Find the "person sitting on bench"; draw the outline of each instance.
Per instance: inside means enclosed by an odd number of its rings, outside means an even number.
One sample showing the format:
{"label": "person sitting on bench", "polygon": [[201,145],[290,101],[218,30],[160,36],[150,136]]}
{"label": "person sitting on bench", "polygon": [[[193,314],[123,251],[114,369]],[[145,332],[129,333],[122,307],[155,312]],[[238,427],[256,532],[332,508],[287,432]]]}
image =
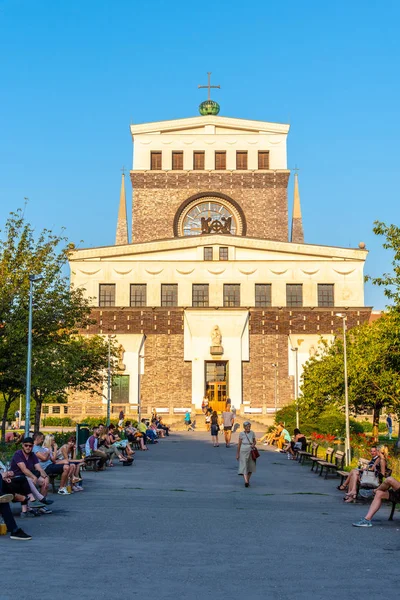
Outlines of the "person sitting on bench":
{"label": "person sitting on bench", "polygon": [[145,444],[144,439],[145,439],[142,433],[137,430],[132,424],[131,421],[126,421],[125,432],[125,434],[128,440],[132,443],[139,443],[140,447],[142,451],[147,450],[148,450],[147,446]]}
{"label": "person sitting on bench", "polygon": [[34,435],[34,444],[33,451],[39,460],[40,465],[47,475],[60,475],[61,479],[58,494],[63,495],[71,494],[67,489],[68,480],[73,478],[74,474],[74,466],[69,464],[68,461],[63,461],[57,462],[57,454],[58,448],[56,444],[53,444],[52,448],[43,447],[44,435],[39,432]]}
{"label": "person sitting on bench", "polygon": [[48,476],[39,463],[39,460],[33,452],[34,439],[30,437],[25,437],[22,443],[22,448],[23,449],[16,451],[11,461],[11,470],[14,474],[14,476],[26,476],[30,485],[39,486],[42,498],[47,496],[48,486],[49,485]]}
{"label": "person sitting on bench", "polygon": [[[342,485],[338,486],[338,490],[348,490],[343,500],[347,503],[355,502],[357,496],[359,484],[363,469],[356,468],[351,470],[348,476]],[[376,446],[372,446],[370,450],[371,454],[371,458],[365,470],[376,472],[378,478],[385,474],[387,466],[386,459],[387,455],[385,449],[381,446],[379,450]]]}
{"label": "person sitting on bench", "polygon": [[400,482],[393,477],[387,477],[374,491],[375,493],[374,498],[365,517],[354,523],[351,524],[356,527],[372,527],[372,518],[377,513],[381,506],[383,500],[388,500],[392,502],[399,503],[400,501]]}
{"label": "person sitting on bench", "polygon": [[99,470],[104,470],[107,459],[107,455],[105,453],[98,449],[99,437],[99,428],[94,426],[93,432],[86,442],[85,447],[85,453],[87,457],[97,457],[99,460]]}
{"label": "person sitting on bench", "polygon": [[298,428],[294,428],[294,434],[293,439],[286,446],[285,450],[288,454],[288,457],[294,459],[296,458],[297,451],[301,450],[305,451],[307,447],[307,442],[306,437],[302,434]]}
{"label": "person sitting on bench", "polygon": [[3,490],[3,479],[0,475],[0,517],[3,519],[8,531],[10,534],[10,539],[25,541],[31,540],[33,538],[27,534],[21,529],[17,525],[12,513],[9,503],[12,499],[12,494],[5,494]]}

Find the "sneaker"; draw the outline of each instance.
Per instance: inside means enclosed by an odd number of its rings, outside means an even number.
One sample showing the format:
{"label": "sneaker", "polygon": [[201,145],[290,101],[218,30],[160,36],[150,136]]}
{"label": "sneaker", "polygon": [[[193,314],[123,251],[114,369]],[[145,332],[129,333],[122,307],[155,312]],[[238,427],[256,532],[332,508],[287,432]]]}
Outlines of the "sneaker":
{"label": "sneaker", "polygon": [[41,508],[45,506],[45,504],[38,500],[36,500],[34,501],[29,503],[29,507],[32,508]]}
{"label": "sneaker", "polygon": [[364,518],[363,518],[358,521],[359,522],[352,523],[353,526],[358,527],[372,527],[372,523],[371,521]]}
{"label": "sneaker", "polygon": [[8,503],[12,502],[13,498],[14,498],[13,494],[5,494],[0,496],[0,503]]}
{"label": "sneaker", "polygon": [[18,528],[17,530],[11,533],[10,538],[10,539],[17,540],[27,541],[32,539],[32,535],[31,537],[30,535],[25,533],[22,529]]}
{"label": "sneaker", "polygon": [[69,493],[68,491],[65,487],[63,488],[59,488],[58,492],[57,493],[61,495],[70,495],[70,491]]}
{"label": "sneaker", "polygon": [[34,518],[34,517],[38,516],[37,512],[34,510],[29,510],[25,512],[21,512],[20,517],[22,519]]}
{"label": "sneaker", "polygon": [[78,492],[83,491],[83,488],[82,487],[78,485],[74,485],[72,488],[73,493],[74,492]]}
{"label": "sneaker", "polygon": [[46,498],[48,497],[44,497],[41,501],[42,503],[46,505],[50,505],[54,503],[54,500],[50,500]]}
{"label": "sneaker", "polygon": [[52,514],[52,511],[49,509],[45,507],[41,507],[43,508],[39,508],[38,511],[41,515],[45,515]]}

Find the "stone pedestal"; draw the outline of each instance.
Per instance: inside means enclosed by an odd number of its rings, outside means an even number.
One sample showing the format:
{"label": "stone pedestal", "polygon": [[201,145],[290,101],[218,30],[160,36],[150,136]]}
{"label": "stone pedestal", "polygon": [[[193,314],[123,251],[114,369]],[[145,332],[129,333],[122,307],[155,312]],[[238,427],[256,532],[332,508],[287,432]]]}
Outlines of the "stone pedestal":
{"label": "stone pedestal", "polygon": [[222,346],[211,346],[210,349],[210,354],[213,356],[222,356],[224,351]]}

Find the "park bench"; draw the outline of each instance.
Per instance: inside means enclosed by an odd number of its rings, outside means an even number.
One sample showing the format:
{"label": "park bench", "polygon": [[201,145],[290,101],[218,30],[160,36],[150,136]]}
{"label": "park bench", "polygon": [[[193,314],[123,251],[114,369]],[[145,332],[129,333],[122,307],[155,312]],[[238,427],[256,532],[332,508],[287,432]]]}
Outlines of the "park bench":
{"label": "park bench", "polygon": [[93,456],[85,456],[85,444],[81,444],[80,446],[79,444],[79,449],[82,457],[83,457],[85,462],[84,463],[86,469],[90,468],[94,471],[98,470],[99,457]]}
{"label": "park bench", "polygon": [[312,460],[312,465],[311,470],[314,471],[314,466],[316,465],[316,470],[315,472],[318,474],[319,467],[321,463],[327,464],[326,463],[330,464],[332,461],[333,454],[334,452],[334,448],[330,447],[329,446],[326,450],[325,456],[325,460],[324,460],[317,456],[310,457],[311,462]]}
{"label": "park bench", "polygon": [[325,479],[327,479],[329,472],[333,471],[336,475],[339,469],[343,469],[345,454],[343,451],[337,451],[333,454],[333,458],[330,462],[326,461],[317,461],[320,468],[320,477],[325,469]]}
{"label": "park bench", "polygon": [[319,444],[315,442],[314,441],[311,445],[310,451],[297,451],[298,461],[301,465],[304,461],[312,457],[317,456],[317,452],[318,450]]}

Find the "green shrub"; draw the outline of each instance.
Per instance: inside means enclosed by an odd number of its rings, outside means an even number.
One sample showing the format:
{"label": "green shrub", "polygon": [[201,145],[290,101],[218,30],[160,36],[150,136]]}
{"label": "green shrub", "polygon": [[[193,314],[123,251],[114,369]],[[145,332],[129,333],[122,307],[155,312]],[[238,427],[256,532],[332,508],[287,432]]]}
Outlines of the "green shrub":
{"label": "green shrub", "polygon": [[[344,437],[345,433],[345,415],[335,407],[330,407],[318,415],[311,418],[301,410],[299,415],[300,419],[300,429],[306,436],[310,436],[313,432],[326,435],[331,434],[337,437]],[[276,423],[282,421],[291,434],[296,426],[296,408],[294,402],[279,411],[276,415]],[[363,424],[350,418],[350,428],[353,433],[363,433],[364,429]]]}
{"label": "green shrub", "polygon": [[[373,428],[373,423],[367,420],[363,420],[365,421],[358,421],[362,426],[364,432],[367,433],[371,433]],[[387,430],[386,425],[384,422],[380,422],[379,425],[379,432],[384,434]]]}
{"label": "green shrub", "polygon": [[42,420],[42,425],[43,427],[54,426],[68,426],[68,427],[77,425],[76,424],[76,422],[70,417],[44,417]]}

